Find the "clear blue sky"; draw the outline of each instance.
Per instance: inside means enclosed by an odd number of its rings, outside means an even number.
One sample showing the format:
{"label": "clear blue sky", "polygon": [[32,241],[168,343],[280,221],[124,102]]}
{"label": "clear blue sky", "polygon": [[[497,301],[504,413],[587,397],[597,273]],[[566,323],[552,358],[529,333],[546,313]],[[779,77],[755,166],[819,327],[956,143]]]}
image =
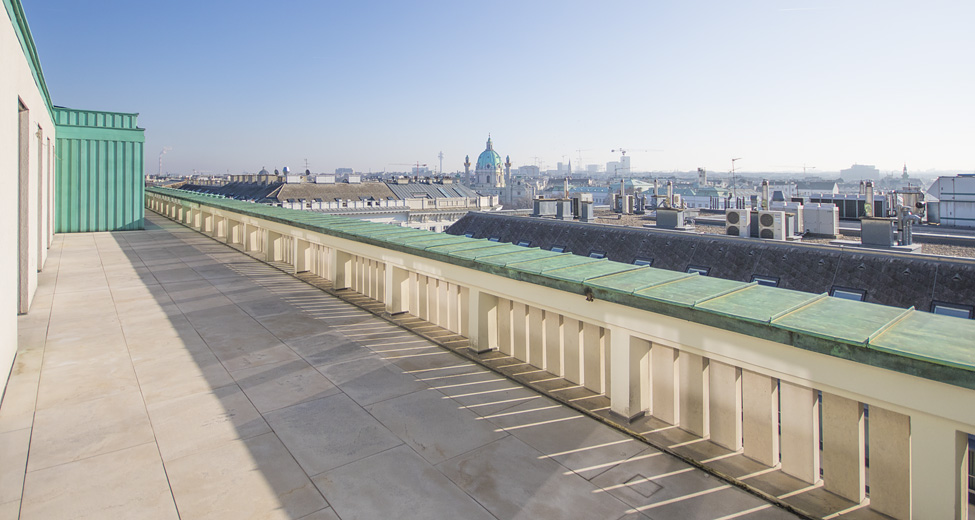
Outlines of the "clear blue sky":
{"label": "clear blue sky", "polygon": [[902,168],[975,171],[975,2],[965,0],[913,2],[883,1],[481,1],[235,1],[23,0],[54,103],[75,108],[138,112],[146,134],[146,168],[154,173],[162,147],[173,147],[164,158],[163,171],[254,172],[262,167],[303,170],[305,158],[316,173],[349,166],[361,171],[404,170],[416,160],[436,168],[441,149],[446,172],[462,169],[464,155],[478,156],[490,131],[497,151],[517,165],[541,163],[549,169],[564,158],[602,164],[617,157],[611,148],[648,149],[631,152],[634,170],[729,170],[731,157],[743,157],[737,167],[750,171],[837,171],[854,163],[876,164],[883,172]]}

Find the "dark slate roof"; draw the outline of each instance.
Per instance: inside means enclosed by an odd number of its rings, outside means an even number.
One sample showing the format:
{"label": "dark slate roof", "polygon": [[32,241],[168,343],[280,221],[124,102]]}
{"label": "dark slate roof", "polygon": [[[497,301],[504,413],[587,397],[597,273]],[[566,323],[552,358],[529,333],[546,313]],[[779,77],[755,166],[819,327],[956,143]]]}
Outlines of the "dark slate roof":
{"label": "dark slate roof", "polygon": [[310,200],[321,199],[327,202],[333,202],[337,199],[357,201],[364,200],[378,200],[397,199],[396,195],[382,182],[365,182],[361,183],[345,183],[321,184],[309,183],[283,184],[279,190],[269,195],[278,201],[295,200]]}
{"label": "dark slate roof", "polygon": [[404,184],[388,183],[389,189],[393,191],[398,197],[403,199],[412,198],[434,198],[457,197],[477,197],[477,194],[469,188],[460,184],[442,184],[412,183]]}
{"label": "dark slate roof", "polygon": [[471,212],[448,228],[446,233],[456,235],[472,234],[473,238],[498,237],[500,242],[517,243],[529,241],[531,246],[546,249],[561,245],[566,251],[587,257],[593,251],[605,252],[608,259],[630,264],[639,258],[652,260],[652,267],[684,272],[690,266],[708,267],[711,277],[747,282],[755,275],[779,278],[779,287],[818,294],[828,293],[833,286],[866,290],[865,302],[929,311],[933,301],[969,305],[975,300],[975,260],[879,251],[842,249],[820,245],[779,242],[715,235],[703,235],[684,232],[584,223]]}
{"label": "dark slate roof", "polygon": [[266,199],[272,193],[284,184],[279,182],[265,184],[259,183],[232,182],[221,186],[214,186],[187,184],[182,185],[179,189],[201,193],[218,195],[239,200],[258,201]]}

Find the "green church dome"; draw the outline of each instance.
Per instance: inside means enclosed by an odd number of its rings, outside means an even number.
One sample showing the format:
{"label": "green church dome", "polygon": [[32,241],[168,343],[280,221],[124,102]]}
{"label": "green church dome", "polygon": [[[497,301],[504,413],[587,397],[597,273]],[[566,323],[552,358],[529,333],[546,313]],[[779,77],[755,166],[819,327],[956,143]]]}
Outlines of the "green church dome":
{"label": "green church dome", "polygon": [[490,136],[487,141],[486,150],[479,155],[476,164],[476,170],[496,170],[502,168],[502,160],[498,153],[494,151],[492,142]]}

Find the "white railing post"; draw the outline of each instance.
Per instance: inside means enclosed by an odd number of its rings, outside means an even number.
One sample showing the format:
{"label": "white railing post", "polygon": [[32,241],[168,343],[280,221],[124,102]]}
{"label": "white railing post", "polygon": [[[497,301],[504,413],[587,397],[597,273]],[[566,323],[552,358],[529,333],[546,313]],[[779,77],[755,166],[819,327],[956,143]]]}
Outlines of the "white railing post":
{"label": "white railing post", "polygon": [[865,462],[864,411],[862,403],[823,391],[823,472],[825,489],[856,503],[862,502],[865,497]]}
{"label": "white railing post", "polygon": [[699,355],[681,351],[679,355],[679,395],[680,427],[686,431],[706,439],[709,434],[709,371],[708,360]]}
{"label": "white railing post", "polygon": [[779,462],[778,403],[777,379],[748,370],[742,369],[742,391],[743,423],[742,427],[744,455],[767,466],[776,466]]}
{"label": "white railing post", "polygon": [[472,333],[469,338],[470,348],[477,353],[481,353],[496,349],[498,328],[497,318],[498,304],[498,297],[472,288],[470,292],[469,315],[469,322]]}
{"label": "white railing post", "polygon": [[811,484],[820,481],[819,424],[820,412],[818,394],[816,390],[797,385],[783,380],[780,384],[781,416],[781,462],[783,472]]}
{"label": "white railing post", "polygon": [[916,519],[937,518],[964,520],[968,518],[967,489],[968,470],[967,457],[967,433],[958,431],[952,422],[937,417],[919,413],[911,415],[911,461],[912,517]]}
{"label": "white railing post", "polygon": [[911,480],[911,420],[908,416],[871,405],[869,411],[869,464],[870,508],[897,519],[911,519],[911,503],[912,499]]}
{"label": "white railing post", "polygon": [[742,385],[741,370],[735,366],[713,360],[709,361],[710,399],[710,441],[733,451],[738,451],[742,449]]}
{"label": "white railing post", "polygon": [[655,343],[650,348],[651,366],[651,382],[652,386],[651,393],[652,400],[651,413],[654,417],[672,425],[678,425],[680,420],[680,410],[677,389],[679,378],[677,359],[679,354],[676,349]]}

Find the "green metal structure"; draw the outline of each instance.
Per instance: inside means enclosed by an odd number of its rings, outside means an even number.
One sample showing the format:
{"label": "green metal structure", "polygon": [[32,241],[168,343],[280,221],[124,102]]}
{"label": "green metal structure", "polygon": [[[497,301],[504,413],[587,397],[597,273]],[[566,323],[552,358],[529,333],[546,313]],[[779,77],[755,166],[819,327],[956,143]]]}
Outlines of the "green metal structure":
{"label": "green metal structure", "polygon": [[79,110],[54,106],[54,116],[56,128],[55,231],[59,233],[128,230],[144,229],[144,129],[137,127],[137,114]]}

